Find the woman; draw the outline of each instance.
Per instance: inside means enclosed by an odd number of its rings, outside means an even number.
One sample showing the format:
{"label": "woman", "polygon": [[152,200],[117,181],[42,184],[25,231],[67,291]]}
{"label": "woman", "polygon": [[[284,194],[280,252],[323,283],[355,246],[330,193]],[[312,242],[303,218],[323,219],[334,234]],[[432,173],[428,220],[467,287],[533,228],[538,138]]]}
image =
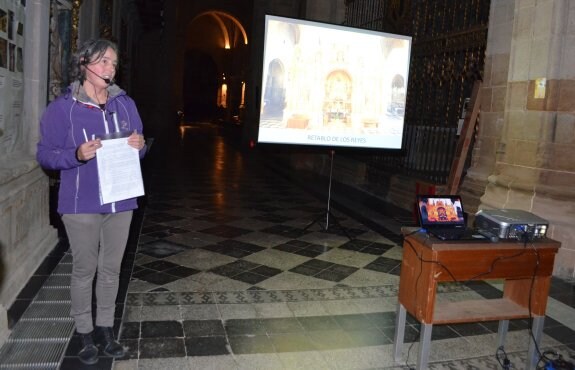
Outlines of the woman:
{"label": "woman", "polygon": [[[98,345],[107,356],[124,357],[124,348],[114,339],[113,326],[116,296],[118,291],[120,267],[127,241],[133,210],[138,207],[136,198],[128,199],[101,205],[96,155],[102,144],[98,138],[113,134],[119,130],[126,136],[128,145],[139,150],[140,159],[145,153],[145,144],[142,132],[142,123],[134,101],[112,81],[116,73],[118,52],[115,44],[107,40],[100,39],[86,41],[72,58],[71,84],[64,93],[48,105],[40,121],[40,139],[37,149],[37,160],[44,169],[60,170],[60,185],[58,201],[58,211],[65,226],[73,259],[73,268],[71,282],[71,315],[74,319],[77,331],[82,339],[82,348],[78,355],[81,361],[91,365],[98,361]],[[96,304],[95,331],[92,313],[92,283],[97,271],[97,280],[95,288]]]}

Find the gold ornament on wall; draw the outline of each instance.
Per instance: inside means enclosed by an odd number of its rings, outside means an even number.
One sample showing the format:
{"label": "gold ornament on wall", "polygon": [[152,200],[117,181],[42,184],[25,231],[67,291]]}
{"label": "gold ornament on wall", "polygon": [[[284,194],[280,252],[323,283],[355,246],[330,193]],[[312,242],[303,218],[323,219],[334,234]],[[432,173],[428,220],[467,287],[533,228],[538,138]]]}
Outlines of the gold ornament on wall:
{"label": "gold ornament on wall", "polygon": [[82,0],[73,0],[72,7],[72,23],[71,42],[72,52],[75,52],[77,49],[77,43],[79,31],[79,14],[80,8],[82,4]]}

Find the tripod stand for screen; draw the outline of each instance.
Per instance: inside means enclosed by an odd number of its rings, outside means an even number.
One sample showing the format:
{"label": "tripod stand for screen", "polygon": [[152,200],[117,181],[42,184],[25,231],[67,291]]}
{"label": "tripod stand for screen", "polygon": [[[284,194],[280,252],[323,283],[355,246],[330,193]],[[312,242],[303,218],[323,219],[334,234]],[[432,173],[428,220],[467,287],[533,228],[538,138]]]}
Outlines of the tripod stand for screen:
{"label": "tripod stand for screen", "polygon": [[[330,150],[330,162],[329,183],[328,188],[327,207],[325,213],[321,214],[304,228],[304,232],[313,225],[317,223],[324,231],[328,231],[330,226],[334,226],[338,228],[349,240],[352,240],[347,230],[342,226],[334,215],[330,212],[331,192],[332,182],[333,166],[335,150]],[[330,225],[330,216],[333,220],[333,225]],[[321,220],[325,217],[325,221],[323,225]]]}

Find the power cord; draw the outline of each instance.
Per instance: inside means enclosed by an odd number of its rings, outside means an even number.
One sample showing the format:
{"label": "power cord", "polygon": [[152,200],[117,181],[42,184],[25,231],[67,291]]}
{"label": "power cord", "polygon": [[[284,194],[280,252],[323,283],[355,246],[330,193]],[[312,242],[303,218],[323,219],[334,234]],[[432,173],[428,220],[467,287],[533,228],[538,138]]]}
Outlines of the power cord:
{"label": "power cord", "polygon": [[[562,355],[558,354],[553,351],[548,350],[544,352],[542,357],[537,364],[537,370],[575,370],[575,365],[571,362],[564,359]],[[554,359],[549,358],[549,354],[555,357]]]}
{"label": "power cord", "polygon": [[496,358],[499,363],[504,370],[509,370],[514,367],[513,366],[511,362],[508,358],[507,354],[505,351],[503,346],[499,346],[496,352]]}
{"label": "power cord", "polygon": [[[540,264],[540,258],[539,253],[532,240],[531,240],[529,245],[535,253],[536,258],[536,262],[531,280],[529,292],[528,303],[529,323],[528,330],[530,338],[533,342],[536,351],[539,356],[539,359],[537,365],[538,369],[540,363],[544,361],[545,367],[541,369],[549,370],[556,369],[552,365],[555,361],[551,359],[547,355],[558,355],[553,351],[548,350],[543,352],[542,353],[533,333],[533,328],[532,301],[532,297],[535,280]],[[526,248],[528,244],[529,238],[526,231],[520,236]],[[551,367],[547,367],[550,365],[551,363]]]}
{"label": "power cord", "polygon": [[[416,290],[415,288],[415,293],[414,300],[417,301],[417,288],[419,280],[423,271],[423,259],[417,252],[415,248],[411,243],[410,241],[406,240],[405,239],[407,237],[414,234],[424,230],[426,229],[421,228],[409,233],[404,236],[404,242],[405,241],[409,244],[414,254],[416,255],[420,262],[420,266],[419,273],[416,279],[415,284]],[[408,362],[410,354],[412,348],[415,343],[415,341],[413,341],[408,348],[408,349],[405,362],[405,366],[406,366],[408,370],[416,370],[408,364]]]}

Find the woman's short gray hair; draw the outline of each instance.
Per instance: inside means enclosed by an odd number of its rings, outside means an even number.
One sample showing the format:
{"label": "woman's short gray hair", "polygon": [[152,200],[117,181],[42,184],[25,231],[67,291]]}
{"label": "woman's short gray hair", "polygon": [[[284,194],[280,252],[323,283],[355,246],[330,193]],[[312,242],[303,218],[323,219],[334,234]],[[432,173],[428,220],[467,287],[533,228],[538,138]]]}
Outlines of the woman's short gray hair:
{"label": "woman's short gray hair", "polygon": [[70,80],[73,81],[78,80],[82,82],[85,80],[85,70],[80,66],[89,64],[102,58],[108,48],[112,49],[118,55],[118,49],[115,43],[106,39],[89,39],[83,43],[73,55],[72,57],[70,71]]}

